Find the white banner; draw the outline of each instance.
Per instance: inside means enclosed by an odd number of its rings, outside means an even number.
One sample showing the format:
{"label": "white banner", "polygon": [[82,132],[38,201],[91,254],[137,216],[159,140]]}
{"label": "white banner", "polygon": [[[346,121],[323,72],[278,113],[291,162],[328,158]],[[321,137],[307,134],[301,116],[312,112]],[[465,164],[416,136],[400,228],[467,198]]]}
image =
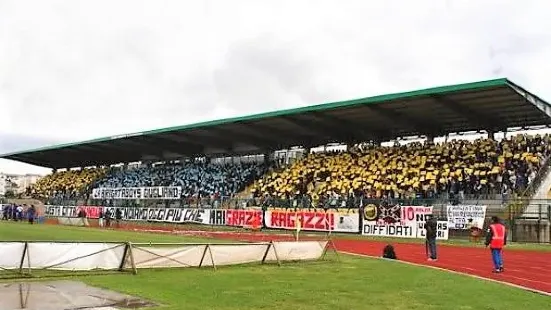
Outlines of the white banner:
{"label": "white banner", "polygon": [[98,218],[101,211],[103,211],[104,207],[98,206],[63,206],[49,205],[45,205],[45,216],[52,217],[78,217],[80,211],[84,211],[87,218]]}
{"label": "white banner", "polygon": [[[424,228],[428,215],[432,215],[433,210],[433,206],[394,206],[372,206],[370,210],[365,210],[362,234],[369,236],[404,238],[426,238],[426,232]],[[437,228],[437,239],[444,240],[448,240],[448,225],[446,221],[438,221]]]}
{"label": "white banner", "polygon": [[350,232],[359,233],[359,214],[357,209],[327,209],[329,210],[319,209],[311,210],[307,209],[295,211],[294,209],[273,209],[264,212],[265,225],[267,228],[286,229],[296,229],[296,222],[298,218],[301,223],[301,230],[310,231],[323,231]]}
{"label": "white banner", "polygon": [[393,224],[382,224],[378,222],[373,221],[369,222],[364,222],[362,234],[369,236],[391,237],[402,238],[417,238],[416,224],[412,223],[404,224],[397,223]]}
{"label": "white banner", "polygon": [[207,225],[210,224],[210,216],[211,212],[207,209],[191,209],[169,208],[149,208],[147,217],[149,221],[165,222],[170,223],[190,223],[203,224]]}
{"label": "white banner", "polygon": [[169,200],[180,199],[182,195],[182,187],[176,186],[170,186],[168,187],[138,187],[116,188],[97,188],[92,190],[92,199],[104,199],[108,200],[129,199],[158,199]]}
{"label": "white banner", "polygon": [[[210,224],[211,213],[211,209],[193,209],[171,208],[138,208],[127,207],[123,208],[118,208],[121,212],[121,219],[127,221],[148,221],[174,223],[185,223]],[[87,218],[98,218],[100,211],[105,215],[108,210],[112,219],[116,218],[116,207],[80,206],[57,206],[47,205],[45,207],[47,216],[56,217],[78,217],[78,211],[82,209],[87,210]]]}
{"label": "white banner", "polygon": [[447,216],[449,229],[469,229],[472,227],[477,227],[481,229],[483,228],[486,212],[487,206],[477,205],[447,205]]}
{"label": "white banner", "polygon": [[77,217],[78,213],[77,208],[76,206],[61,206],[49,205],[45,205],[45,215],[51,217]]}
{"label": "white banner", "polygon": [[[437,221],[437,234],[436,239],[439,240],[448,240],[449,236],[448,222],[446,221]],[[426,222],[418,222],[416,232],[417,230],[417,238],[426,238],[426,231],[424,227],[425,223]]]}
{"label": "white banner", "polygon": [[433,210],[433,206],[401,206],[401,224],[414,224],[420,222],[426,222],[426,215],[432,215]]}
{"label": "white banner", "polygon": [[[424,227],[425,222],[410,223],[404,224],[397,223],[393,224],[383,224],[376,222],[364,222],[362,234],[369,236],[389,237],[404,238],[426,238],[426,231]],[[448,225],[447,221],[437,221],[437,239],[442,240],[448,240]]]}

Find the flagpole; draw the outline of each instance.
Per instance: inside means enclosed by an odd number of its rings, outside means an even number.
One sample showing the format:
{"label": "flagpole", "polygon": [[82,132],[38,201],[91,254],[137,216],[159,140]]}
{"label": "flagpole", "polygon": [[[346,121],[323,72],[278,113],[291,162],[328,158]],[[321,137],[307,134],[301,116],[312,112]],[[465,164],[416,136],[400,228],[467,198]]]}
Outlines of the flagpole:
{"label": "flagpole", "polygon": [[[326,227],[327,227],[327,238],[328,240],[331,236],[331,227],[328,214],[329,208],[325,213],[325,219],[324,219]],[[335,216],[335,213],[333,213],[333,216]]]}
{"label": "flagpole", "polygon": [[[298,210],[295,214],[295,226],[296,230],[295,237],[296,242],[300,241],[299,240],[299,235],[301,227],[301,217],[299,217],[299,215]],[[303,217],[303,211],[301,211]]]}

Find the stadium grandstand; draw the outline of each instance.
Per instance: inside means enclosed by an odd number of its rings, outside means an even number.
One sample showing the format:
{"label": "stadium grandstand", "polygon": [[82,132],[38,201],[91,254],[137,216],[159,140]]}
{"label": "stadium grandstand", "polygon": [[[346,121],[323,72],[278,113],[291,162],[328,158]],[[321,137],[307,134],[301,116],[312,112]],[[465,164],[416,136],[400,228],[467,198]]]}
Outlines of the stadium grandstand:
{"label": "stadium grandstand", "polygon": [[[28,194],[34,198],[62,201],[69,203],[116,204],[116,198],[140,198],[126,188],[166,187],[167,192],[152,195],[165,206],[198,204],[219,205],[227,201],[251,201],[255,204],[318,206],[358,207],[372,200],[391,200],[446,201],[478,203],[482,200],[493,201],[496,208],[502,208],[512,199],[519,197],[530,198],[547,177],[547,168],[551,152],[551,137],[546,134],[515,134],[520,131],[547,129],[551,124],[551,105],[506,78],[455,85],[326,104],[122,135],[5,154],[0,157],[54,169],[52,173],[38,181]],[[529,203],[523,202],[521,208],[525,210]],[[463,138],[477,135],[476,140]]]}

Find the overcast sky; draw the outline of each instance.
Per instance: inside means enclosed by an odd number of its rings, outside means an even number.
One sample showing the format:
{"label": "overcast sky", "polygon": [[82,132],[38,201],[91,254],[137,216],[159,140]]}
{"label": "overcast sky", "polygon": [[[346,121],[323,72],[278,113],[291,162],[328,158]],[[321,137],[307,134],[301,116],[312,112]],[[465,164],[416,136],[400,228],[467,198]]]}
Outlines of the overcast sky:
{"label": "overcast sky", "polygon": [[[551,45],[551,2],[541,1],[480,0],[326,1],[277,0],[143,1],[132,0],[0,1],[0,153],[59,143],[266,111],[456,83],[507,77],[546,99],[551,99],[549,85]],[[0,171],[12,173],[49,172],[30,166],[0,159]]]}

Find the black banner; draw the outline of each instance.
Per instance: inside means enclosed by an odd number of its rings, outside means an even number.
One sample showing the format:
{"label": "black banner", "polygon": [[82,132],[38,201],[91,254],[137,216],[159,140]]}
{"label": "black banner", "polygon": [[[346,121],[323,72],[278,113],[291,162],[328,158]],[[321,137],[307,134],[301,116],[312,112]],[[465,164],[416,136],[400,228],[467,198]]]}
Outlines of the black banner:
{"label": "black banner", "polygon": [[211,210],[210,211],[210,225],[225,226],[226,224],[226,210],[221,210],[213,209]]}
{"label": "black banner", "polygon": [[392,204],[382,203],[378,205],[372,204],[364,205],[363,220],[368,222],[375,221],[383,222],[389,224],[399,223],[401,220],[401,206]]}

